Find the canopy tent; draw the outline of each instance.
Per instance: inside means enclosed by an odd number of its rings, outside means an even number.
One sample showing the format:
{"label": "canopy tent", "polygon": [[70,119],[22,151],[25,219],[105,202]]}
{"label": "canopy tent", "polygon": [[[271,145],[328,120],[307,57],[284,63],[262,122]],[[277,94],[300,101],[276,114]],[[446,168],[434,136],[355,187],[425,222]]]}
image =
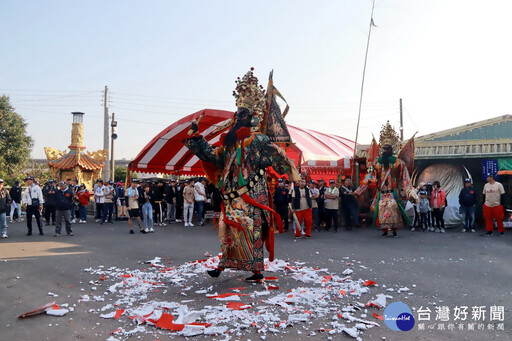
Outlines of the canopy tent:
{"label": "canopy tent", "polygon": [[[129,170],[135,172],[192,175],[200,175],[204,174],[200,160],[183,145],[182,141],[189,137],[188,133],[191,122],[203,116],[199,123],[199,133],[205,137],[210,144],[218,143],[222,134],[226,130],[218,129],[226,124],[233,116],[233,112],[210,109],[204,109],[181,119],[166,128],[151,140],[128,166]],[[340,168],[349,168],[352,155],[354,142],[339,136],[322,133],[307,129],[303,129],[289,125],[287,125],[294,144],[287,151],[287,155],[295,164],[311,171],[320,167],[325,171],[339,172]]]}

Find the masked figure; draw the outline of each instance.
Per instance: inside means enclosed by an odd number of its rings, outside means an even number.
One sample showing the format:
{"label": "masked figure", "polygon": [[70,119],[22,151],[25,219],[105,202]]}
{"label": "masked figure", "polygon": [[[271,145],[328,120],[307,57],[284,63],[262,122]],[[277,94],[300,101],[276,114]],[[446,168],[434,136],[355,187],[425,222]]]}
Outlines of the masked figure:
{"label": "masked figure", "polygon": [[398,157],[394,153],[401,149],[400,139],[389,123],[389,121],[382,128],[379,142],[381,155],[374,160],[370,160],[371,168],[362,185],[355,191],[358,195],[362,194],[371,186],[376,188],[376,194],[372,204],[374,224],[378,225],[383,231],[382,237],[388,236],[388,231],[393,231],[393,237],[398,237],[397,228],[404,225],[404,221],[410,224],[410,220],[404,210],[406,201],[410,198],[417,199],[417,196],[412,185],[408,169],[408,166],[412,165],[413,155],[409,155],[414,149],[413,145],[414,137],[410,140],[407,146],[402,149]]}
{"label": "masked figure", "polygon": [[251,69],[242,79],[238,79],[234,94],[238,108],[228,128],[228,132],[222,136],[218,145],[210,146],[205,138],[197,133],[199,129],[195,121],[191,126],[191,131],[196,134],[183,142],[189,149],[203,161],[203,167],[209,179],[220,189],[223,201],[218,226],[222,255],[218,268],[207,272],[212,277],[218,277],[224,268],[251,271],[255,274],[245,280],[256,281],[263,279],[264,261],[264,243],[269,251],[269,258],[273,260],[273,221],[277,222],[280,232],[283,232],[282,223],[277,214],[270,208],[266,169],[271,166],[278,174],[288,174],[291,180],[300,178],[293,164],[287,157],[283,149],[271,142],[268,136],[260,132],[265,102],[265,93]]}

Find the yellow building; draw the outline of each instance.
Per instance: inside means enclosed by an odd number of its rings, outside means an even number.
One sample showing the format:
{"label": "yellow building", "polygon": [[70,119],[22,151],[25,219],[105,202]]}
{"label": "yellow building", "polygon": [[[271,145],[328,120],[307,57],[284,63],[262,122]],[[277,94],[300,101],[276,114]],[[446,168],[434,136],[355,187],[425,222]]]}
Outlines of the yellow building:
{"label": "yellow building", "polygon": [[79,184],[84,183],[89,190],[93,189],[94,180],[100,178],[108,154],[108,150],[99,150],[93,153],[85,151],[86,147],[83,144],[84,137],[83,134],[83,119],[84,113],[78,112],[72,112],[73,118],[71,137],[71,143],[68,147],[70,152],[61,151],[51,147],[45,147],[45,152],[47,157],[51,175],[55,179],[63,180],[70,179],[78,179]]}

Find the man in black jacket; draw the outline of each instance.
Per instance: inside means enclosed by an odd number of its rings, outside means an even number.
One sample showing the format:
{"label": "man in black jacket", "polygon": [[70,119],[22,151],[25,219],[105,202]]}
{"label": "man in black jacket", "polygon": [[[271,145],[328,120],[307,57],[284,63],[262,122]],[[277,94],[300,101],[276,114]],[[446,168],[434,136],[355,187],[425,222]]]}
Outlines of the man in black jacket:
{"label": "man in black jacket", "polygon": [[176,210],[177,198],[176,179],[170,179],[168,183],[165,187],[164,194],[164,199],[166,203],[167,209],[166,219],[165,222],[168,223],[176,223]]}
{"label": "man in black jacket", "polygon": [[44,205],[46,226],[49,226],[50,224],[55,225],[56,215],[56,195],[57,189],[53,179],[50,179],[47,185],[42,190],[45,203]]}
{"label": "man in black jacket", "polygon": [[284,231],[288,231],[289,227],[288,216],[289,190],[284,187],[284,180],[279,178],[278,183],[279,183],[274,195],[274,204],[277,212],[280,216],[284,223]]}
{"label": "man in black jacket", "polygon": [[59,189],[55,191],[55,197],[56,219],[55,237],[61,237],[62,218],[64,218],[66,227],[66,231],[68,236],[72,236],[73,234],[71,228],[71,210],[73,198],[74,195],[72,190],[69,189],[67,183],[62,180],[59,184]]}
{"label": "man in black jacket", "polygon": [[473,187],[471,179],[467,178],[464,182],[464,187],[461,191],[459,195],[459,202],[461,210],[463,217],[463,228],[461,232],[465,232],[469,229],[471,229],[471,232],[475,232],[475,206],[478,199],[478,193],[474,187]]}
{"label": "man in black jacket", "polygon": [[156,186],[153,186],[152,196],[154,200],[154,204],[153,205],[156,217],[155,221],[158,225],[163,226],[167,226],[164,222],[165,218],[165,213],[166,203],[164,199],[165,188],[163,180],[159,180]]}
{"label": "man in black jacket", "polygon": [[21,207],[22,193],[22,189],[20,185],[19,187],[20,181],[15,181],[15,185],[13,186],[9,192],[12,201],[10,213],[10,223],[12,223],[16,220],[14,215],[16,211],[17,213],[17,221],[20,222],[24,220],[21,217]]}
{"label": "man in black jacket", "polygon": [[352,230],[352,226],[359,227],[359,220],[357,206],[357,202],[355,192],[355,187],[353,186],[351,178],[347,177],[344,181],[342,186],[339,189],[340,196],[341,200],[341,205],[343,209],[346,224],[345,229],[348,230]]}
{"label": "man in black jacket", "polygon": [[7,226],[6,215],[7,209],[11,203],[11,198],[9,193],[4,187],[4,182],[1,178],[0,181],[0,228],[1,238],[7,238]]}

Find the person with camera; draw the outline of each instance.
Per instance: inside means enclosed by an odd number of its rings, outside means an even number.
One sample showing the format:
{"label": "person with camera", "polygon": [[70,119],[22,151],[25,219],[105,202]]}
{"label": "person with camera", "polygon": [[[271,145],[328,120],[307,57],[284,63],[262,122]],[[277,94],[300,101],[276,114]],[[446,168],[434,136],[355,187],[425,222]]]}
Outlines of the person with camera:
{"label": "person with camera", "polygon": [[22,203],[26,206],[27,228],[28,229],[27,236],[32,236],[32,217],[35,216],[39,231],[40,236],[44,234],[42,227],[40,210],[42,209],[42,205],[44,204],[44,200],[41,188],[34,183],[34,177],[27,177],[24,181],[26,182],[27,186],[23,194],[23,198]]}

